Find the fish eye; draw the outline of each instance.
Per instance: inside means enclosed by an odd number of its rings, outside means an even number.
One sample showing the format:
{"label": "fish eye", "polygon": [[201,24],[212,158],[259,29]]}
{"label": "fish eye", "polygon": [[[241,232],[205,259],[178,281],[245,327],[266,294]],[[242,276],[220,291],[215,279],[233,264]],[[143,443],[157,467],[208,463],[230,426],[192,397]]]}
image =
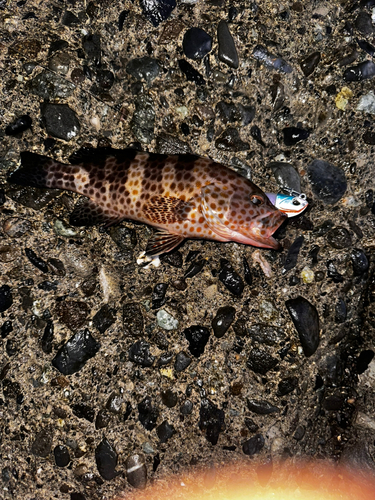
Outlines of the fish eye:
{"label": "fish eye", "polygon": [[263,198],[257,195],[253,195],[250,200],[254,205],[259,205],[264,202]]}
{"label": "fish eye", "polygon": [[301,204],[298,199],[294,199],[292,203],[293,205],[298,206]]}

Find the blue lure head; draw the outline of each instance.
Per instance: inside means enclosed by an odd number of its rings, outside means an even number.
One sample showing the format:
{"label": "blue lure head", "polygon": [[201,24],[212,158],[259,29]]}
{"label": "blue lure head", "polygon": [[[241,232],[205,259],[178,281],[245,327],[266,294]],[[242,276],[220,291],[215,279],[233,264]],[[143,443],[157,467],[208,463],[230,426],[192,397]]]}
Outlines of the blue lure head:
{"label": "blue lure head", "polygon": [[290,194],[276,193],[265,193],[271,202],[276,208],[289,217],[293,217],[298,215],[304,211],[307,208],[308,204],[305,194],[292,191],[291,190]]}

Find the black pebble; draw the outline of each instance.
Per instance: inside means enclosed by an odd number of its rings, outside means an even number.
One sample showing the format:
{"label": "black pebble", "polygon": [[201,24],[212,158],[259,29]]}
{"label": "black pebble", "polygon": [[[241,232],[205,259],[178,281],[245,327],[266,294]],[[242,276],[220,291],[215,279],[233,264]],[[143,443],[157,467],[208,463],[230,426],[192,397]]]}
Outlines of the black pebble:
{"label": "black pebble", "polygon": [[220,136],[215,142],[215,146],[220,150],[225,151],[231,151],[235,152],[249,150],[249,144],[241,139],[239,132],[236,127],[230,127],[223,131],[223,132]]}
{"label": "black pebble", "polygon": [[140,489],[145,489],[147,482],[147,469],[142,455],[137,454],[130,456],[126,459],[126,467],[127,479],[130,484],[135,488]]}
{"label": "black pebble", "polygon": [[368,60],[357,65],[347,68],[344,72],[343,77],[345,81],[352,82],[360,81],[371,78],[375,76],[375,64],[371,61]]}
{"label": "black pebble", "polygon": [[73,414],[79,418],[84,419],[90,422],[94,422],[95,416],[95,410],[90,406],[84,403],[77,403],[72,405],[72,408]]}
{"label": "black pebble", "polygon": [[345,228],[341,226],[338,226],[328,232],[327,236],[327,240],[328,244],[334,248],[338,249],[342,249],[350,247],[352,243],[351,233]]}
{"label": "black pebble", "polygon": [[319,63],[321,57],[321,53],[317,51],[310,54],[308,56],[301,60],[300,65],[303,72],[306,77],[307,77],[313,73]]}
{"label": "black pebble", "polygon": [[177,395],[177,394],[170,389],[161,392],[161,397],[162,401],[166,407],[171,408],[172,408],[177,405],[178,400]]}
{"label": "black pebble", "polygon": [[44,103],[41,107],[41,115],[47,131],[52,136],[68,141],[80,134],[80,122],[75,112],[67,104],[60,104]]}
{"label": "black pebble", "polygon": [[45,458],[49,457],[52,449],[52,432],[50,428],[46,427],[37,433],[31,447],[31,452],[35,455],[40,457]]}
{"label": "black pebble", "polygon": [[335,322],[339,324],[345,322],[347,315],[347,308],[345,302],[342,298],[339,298],[335,305]]}
{"label": "black pebble", "polygon": [[293,435],[293,438],[297,440],[297,441],[301,440],[304,436],[305,434],[305,430],[304,426],[300,425],[296,428],[296,429]]}
{"label": "black pebble", "polygon": [[60,445],[59,445],[54,448],[54,454],[55,462],[58,467],[66,467],[70,462],[70,458],[69,451],[66,446]]}
{"label": "black pebble", "polygon": [[252,399],[248,399],[247,402],[247,406],[249,410],[257,414],[264,415],[279,412],[279,408],[271,403],[265,400]]}
{"label": "black pebble", "polygon": [[101,40],[100,35],[96,34],[90,34],[83,37],[82,42],[83,50],[85,51],[86,55],[90,60],[94,62],[95,66],[100,66],[101,60]]}
{"label": "black pebble", "polygon": [[150,344],[144,340],[140,340],[135,343],[129,348],[129,359],[133,362],[144,367],[148,367],[152,366],[155,360],[155,356],[150,353]]}
{"label": "black pebble", "polygon": [[344,279],[342,275],[338,272],[334,263],[334,261],[330,260],[326,262],[327,270],[327,276],[335,283],[342,283]]}
{"label": "black pebble", "polygon": [[207,440],[213,445],[216,445],[219,437],[220,432],[224,429],[224,420],[225,418],[224,411],[217,408],[217,406],[208,399],[202,399],[200,409],[200,414],[199,427],[206,435]]}
{"label": "black pebble", "polygon": [[245,280],[248,285],[251,286],[252,286],[253,280],[252,274],[247,260],[246,257],[243,257],[244,275]]}
{"label": "black pebble", "polygon": [[247,417],[244,420],[246,426],[249,430],[249,431],[253,433],[257,431],[259,428],[258,424],[255,423],[251,418]]}
{"label": "black pebble", "polygon": [[242,448],[244,454],[250,456],[252,456],[260,452],[261,450],[264,446],[265,442],[264,438],[261,434],[257,434],[245,442],[243,443]]}
{"label": "black pebble", "polygon": [[1,338],[6,338],[13,330],[13,326],[11,321],[7,320],[2,325],[0,329]]}
{"label": "black pebble", "polygon": [[0,287],[0,313],[5,311],[9,308],[10,308],[13,303],[13,300],[11,288],[7,285],[4,285]]}
{"label": "black pebble", "polygon": [[363,250],[361,249],[352,249],[350,256],[351,258],[353,268],[354,276],[361,276],[368,271],[369,266],[369,262],[367,257]]}
{"label": "black pebble", "polygon": [[164,443],[168,441],[173,435],[175,431],[173,426],[168,423],[166,419],[156,428],[156,432],[161,443]]}
{"label": "black pebble", "polygon": [[217,33],[218,41],[218,56],[220,60],[232,68],[236,69],[239,65],[238,55],[234,41],[229,29],[228,25],[225,20],[221,20],[218,25]]}
{"label": "black pebble", "polygon": [[44,273],[46,273],[49,271],[47,263],[42,259],[36,255],[36,254],[33,250],[29,248],[25,248],[25,253],[30,262],[36,267]]}
{"label": "black pebble", "polygon": [[206,263],[206,259],[200,259],[192,262],[192,263],[186,271],[185,270],[184,278],[191,278],[197,275],[203,268]]}
{"label": "black pebble", "polygon": [[189,343],[189,350],[193,356],[198,357],[203,353],[210,336],[210,332],[208,328],[201,326],[195,325],[190,327],[189,327],[184,330],[184,334]]}
{"label": "black pebble", "polygon": [[181,268],[183,264],[183,257],[180,251],[175,251],[162,255],[160,258],[161,261],[166,263],[176,268]]}
{"label": "black pebble", "polygon": [[244,284],[242,279],[239,275],[233,268],[229,261],[225,259],[221,259],[221,268],[219,272],[219,276],[218,276],[220,280],[229,291],[236,296],[240,296],[242,293],[244,288]]}
{"label": "black pebble", "polygon": [[155,78],[159,75],[161,67],[159,62],[155,59],[148,56],[146,56],[139,58],[130,60],[126,67],[126,71],[136,79],[140,81],[144,80],[150,85]]}
{"label": "black pebble", "polygon": [[193,409],[193,404],[190,400],[186,400],[181,406],[180,409],[180,413],[183,415],[188,415],[192,413]]}
{"label": "black pebble", "polygon": [[371,15],[366,12],[361,11],[358,15],[354,23],[355,27],[362,35],[367,36],[373,33],[373,29]]}
{"label": "black pebble", "polygon": [[140,422],[146,430],[151,431],[156,427],[156,423],[159,415],[159,411],[156,407],[152,405],[152,401],[150,397],[145,397],[143,401],[138,404],[138,410],[139,414],[138,417]]}
{"label": "black pebble", "polygon": [[181,58],[178,62],[180,70],[183,72],[187,80],[196,83],[196,85],[205,85],[205,81],[202,75],[187,61]]}
{"label": "black pebble", "polygon": [[257,348],[253,348],[250,354],[247,362],[247,366],[252,370],[257,373],[264,375],[271,370],[278,364],[278,360],[272,356],[266,351],[263,349]]}
{"label": "black pebble", "polygon": [[253,125],[250,129],[250,134],[253,139],[259,144],[263,147],[266,147],[266,145],[262,139],[261,132],[260,128],[256,125]]}
{"label": "black pebble", "polygon": [[363,351],[362,351],[357,359],[356,366],[356,370],[358,374],[362,374],[363,373],[367,370],[368,366],[374,357],[374,352],[371,350],[365,350]]}
{"label": "black pebble", "polygon": [[310,133],[309,131],[301,128],[295,127],[287,127],[282,130],[284,138],[284,142],[286,146],[292,146],[303,140],[305,140],[309,137]]}
{"label": "black pebble", "polygon": [[314,354],[319,344],[319,317],[316,308],[306,299],[300,296],[289,300],[285,303],[299,336],[304,353],[307,357]]}
{"label": "black pebble", "polygon": [[297,377],[289,377],[280,381],[278,385],[277,395],[280,396],[284,396],[290,393],[297,387],[298,387],[298,381]]}
{"label": "black pebble", "polygon": [[340,200],[346,191],[347,187],[347,183],[345,174],[343,170],[328,162],[323,160],[313,160],[308,166],[307,170],[308,172],[308,177],[314,194],[325,203],[329,204],[333,204]]}
{"label": "black pebble", "polygon": [[98,471],[101,476],[106,480],[110,480],[114,478],[117,474],[115,470],[117,463],[118,456],[115,450],[109,441],[104,437],[95,450],[95,458]]}
{"label": "black pebble", "polygon": [[53,366],[66,376],[77,372],[84,366],[87,361],[96,355],[100,348],[100,344],[91,335],[87,329],[73,335],[60,349],[52,361]]}
{"label": "black pebble", "polygon": [[42,349],[46,354],[50,354],[52,351],[52,343],[54,334],[54,330],[53,321],[49,320],[44,330],[44,332],[41,341],[41,345]]}
{"label": "black pebble", "polygon": [[228,306],[220,307],[217,312],[215,317],[212,321],[212,326],[214,334],[217,338],[222,338],[234,320],[236,311],[234,307]]}
{"label": "black pebble", "polygon": [[30,116],[26,115],[22,115],[5,128],[5,134],[11,136],[16,135],[27,130],[27,129],[31,128],[32,124],[32,120]]}
{"label": "black pebble", "polygon": [[304,239],[305,238],[301,235],[301,236],[297,237],[289,249],[284,263],[284,267],[283,272],[286,272],[292,269],[296,266],[299,253],[303,243]]}
{"label": "black pebble", "polygon": [[95,315],[93,318],[93,324],[99,331],[102,334],[115,322],[116,318],[116,309],[110,308],[108,304],[104,304],[101,308]]}
{"label": "black pebble", "polygon": [[142,6],[143,13],[147,20],[151,22],[156,28],[160,23],[169,18],[172,11],[176,6],[176,0],[140,0],[141,8]]}
{"label": "black pebble", "polygon": [[183,41],[183,50],[185,55],[189,58],[194,60],[203,58],[211,51],[212,47],[212,37],[200,28],[193,27],[187,30],[184,36]]}
{"label": "black pebble", "polygon": [[120,13],[118,21],[118,28],[120,32],[121,30],[122,32],[125,21],[126,20],[128,16],[130,11],[129,10],[125,10]]}
{"label": "black pebble", "polygon": [[183,352],[181,352],[177,354],[175,364],[175,369],[177,372],[181,372],[187,368],[191,363],[191,359],[188,355]]}
{"label": "black pebble", "polygon": [[165,297],[168,286],[168,284],[164,283],[160,283],[156,285],[155,286],[152,293],[152,309],[157,309],[164,305],[166,301]]}

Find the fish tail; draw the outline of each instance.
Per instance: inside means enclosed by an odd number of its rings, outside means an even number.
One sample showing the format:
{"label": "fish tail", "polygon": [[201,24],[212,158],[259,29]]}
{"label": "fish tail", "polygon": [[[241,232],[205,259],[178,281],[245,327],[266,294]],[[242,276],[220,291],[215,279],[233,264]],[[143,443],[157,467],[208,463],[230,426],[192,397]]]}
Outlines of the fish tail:
{"label": "fish tail", "polygon": [[21,159],[21,164],[19,168],[8,176],[8,182],[15,184],[40,188],[51,188],[66,189],[65,183],[62,175],[57,174],[62,171],[66,174],[73,173],[73,166],[60,163],[48,157],[31,152],[27,151],[20,153]]}

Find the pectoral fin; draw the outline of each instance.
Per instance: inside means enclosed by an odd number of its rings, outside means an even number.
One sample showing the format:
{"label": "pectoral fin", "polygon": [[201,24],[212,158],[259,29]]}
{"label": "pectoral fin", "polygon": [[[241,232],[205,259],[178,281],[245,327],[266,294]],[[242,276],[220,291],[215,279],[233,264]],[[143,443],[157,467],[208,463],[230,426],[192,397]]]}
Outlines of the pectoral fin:
{"label": "pectoral fin", "polygon": [[178,235],[172,234],[165,230],[162,230],[155,232],[149,240],[147,245],[146,252],[146,256],[154,256],[169,252],[181,244],[184,239],[184,237]]}

